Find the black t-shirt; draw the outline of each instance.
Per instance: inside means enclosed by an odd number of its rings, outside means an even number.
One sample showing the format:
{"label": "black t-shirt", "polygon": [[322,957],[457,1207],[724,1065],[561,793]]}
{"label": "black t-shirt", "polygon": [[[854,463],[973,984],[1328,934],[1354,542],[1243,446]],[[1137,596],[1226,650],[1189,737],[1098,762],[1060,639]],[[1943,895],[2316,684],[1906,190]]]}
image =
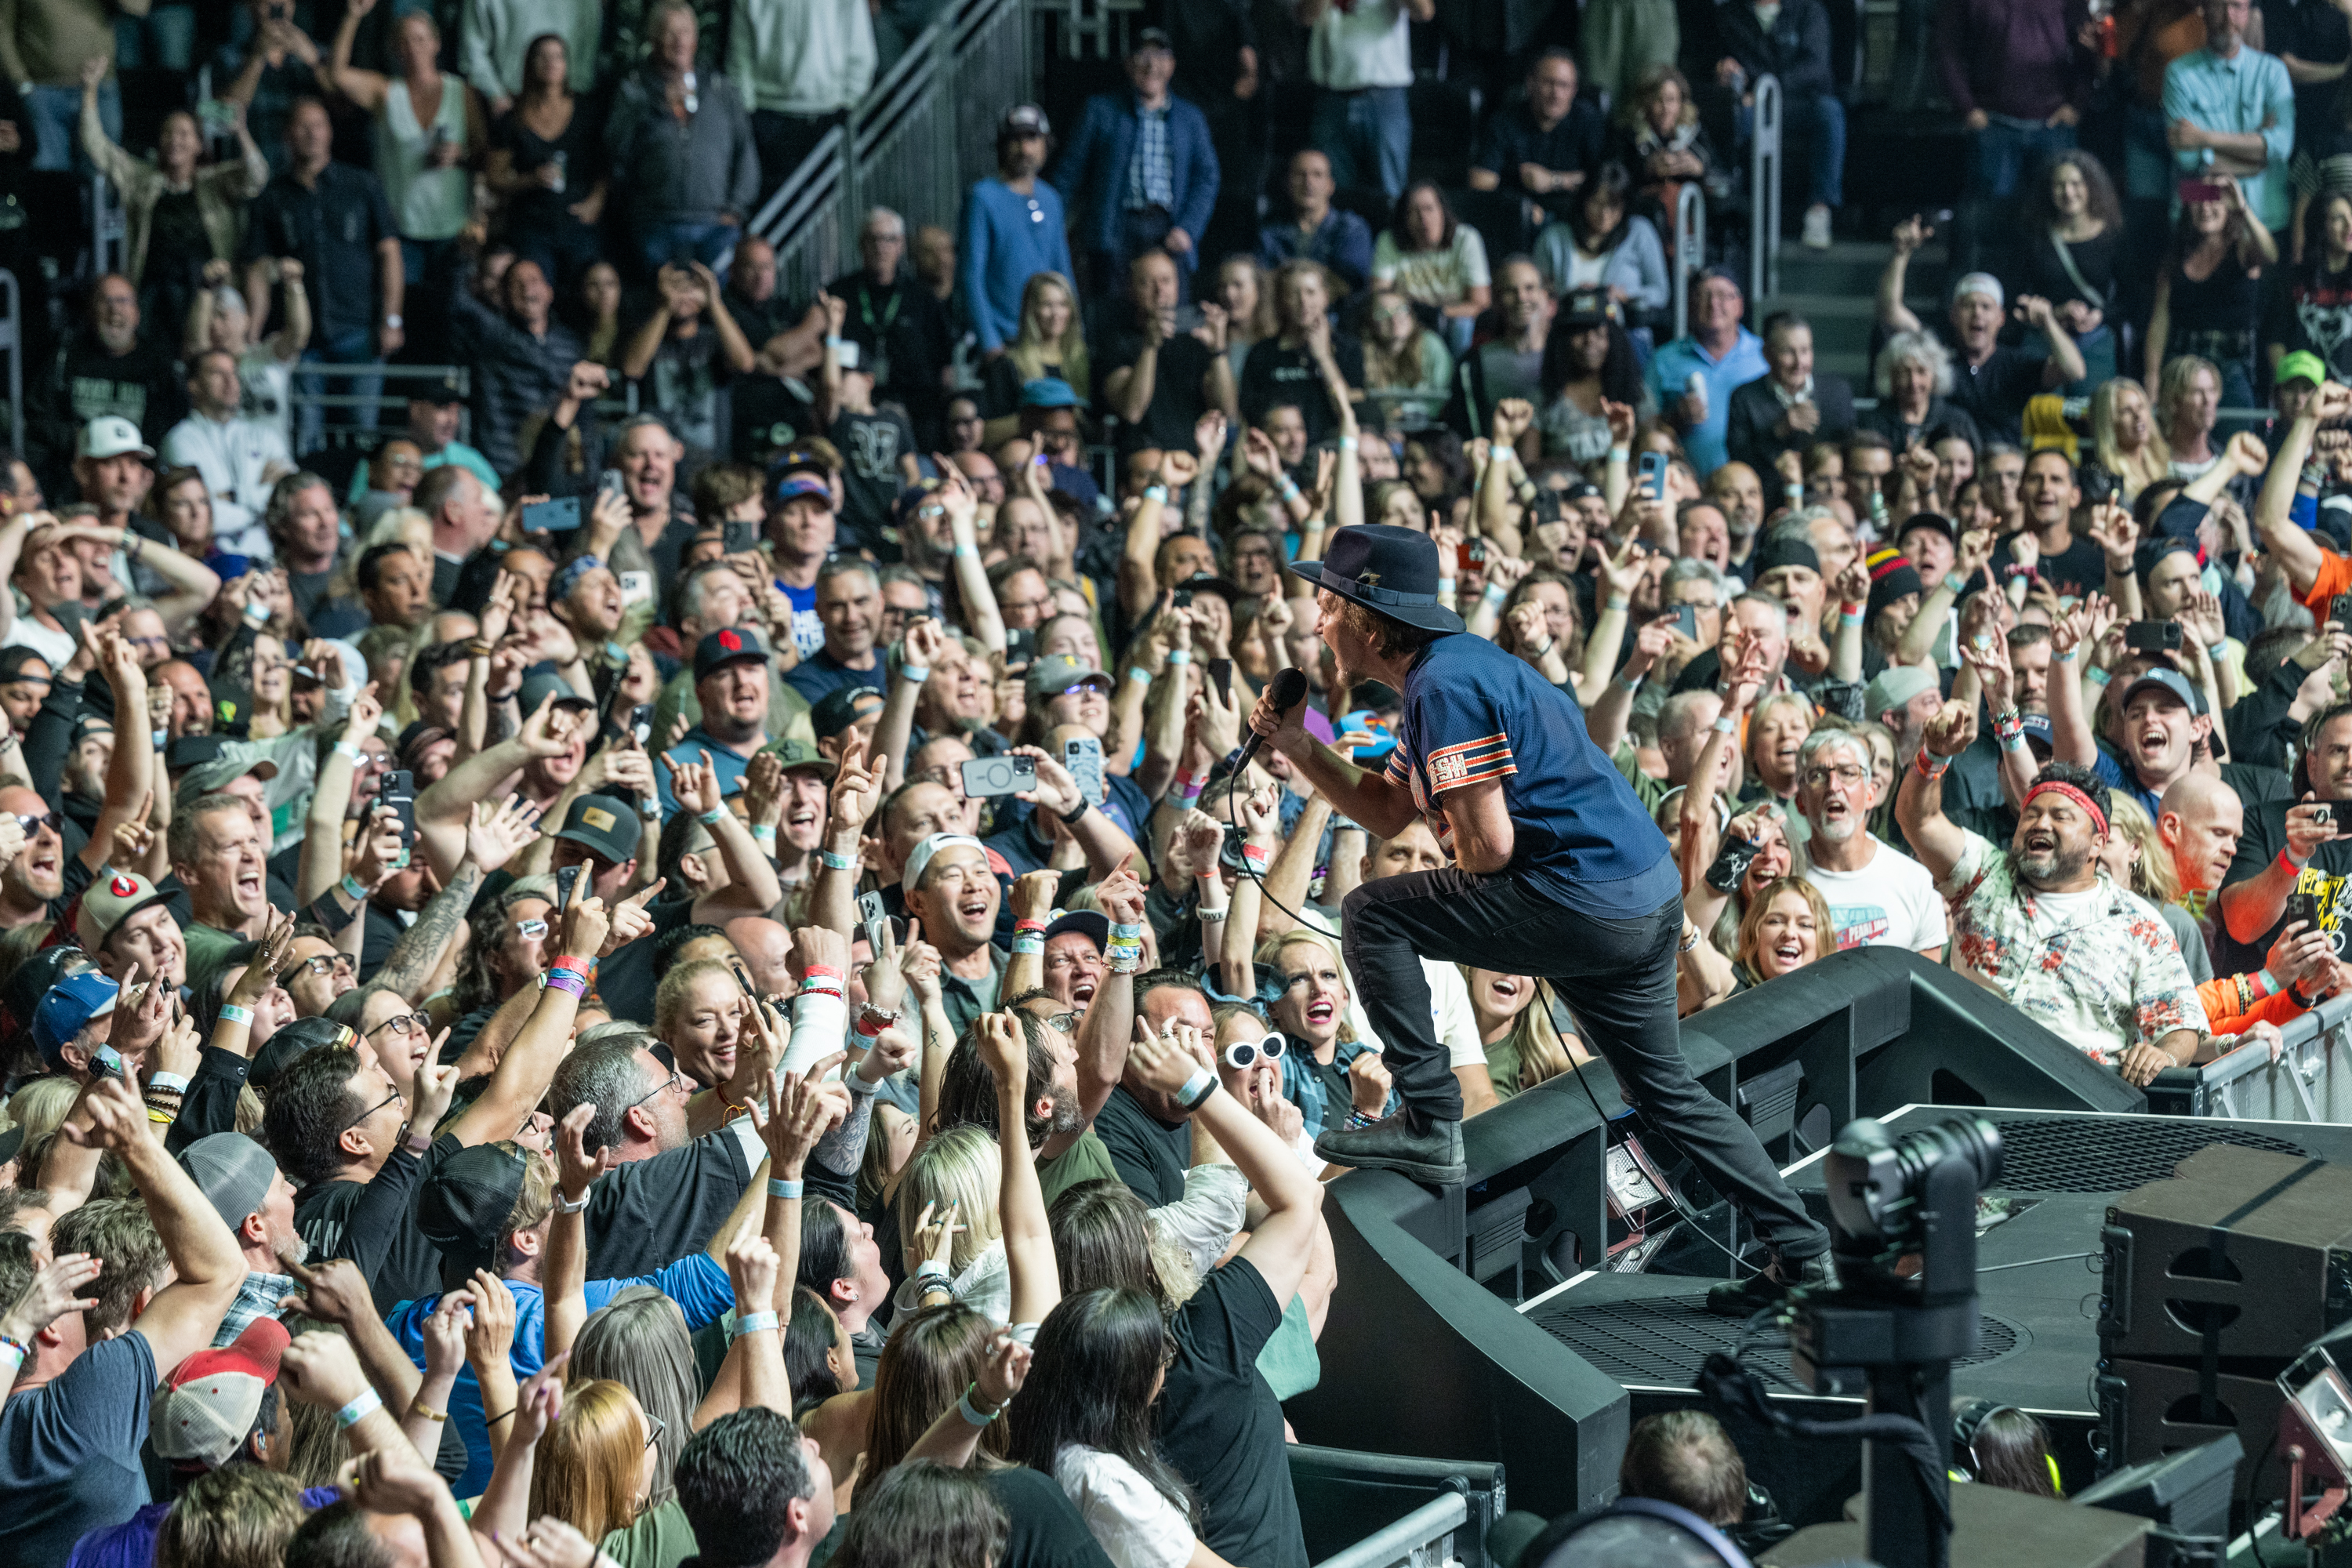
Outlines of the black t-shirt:
{"label": "black t-shirt", "polygon": [[1177,1349],[1159,1406],[1159,1447],[1165,1459],[1193,1486],[1202,1509],[1202,1540],[1225,1561],[1255,1568],[1308,1568],[1301,1522],[1288,1469],[1283,1410],[1256,1366],[1259,1354],[1281,1324],[1284,1310],[1254,1264],[1238,1258],[1212,1271],[1171,1323]]}
{"label": "black t-shirt", "polygon": [[878,542],[883,528],[891,521],[898,496],[907,483],[901,458],[919,450],[913,428],[904,417],[894,412],[881,411],[869,414],[841,412],[835,419],[828,437],[843,455],[844,507],[842,519],[855,531],[859,542]]}
{"label": "black t-shirt", "polygon": [[114,416],[132,420],[147,442],[156,445],[186,412],[185,392],[170,352],[142,336],[124,355],[110,354],[93,334],[86,330],[74,335],[58,363],[60,412],[79,427],[100,416]]}
{"label": "black t-shirt", "polygon": [[[2294,892],[2316,896],[2322,928],[2342,932],[2352,919],[2352,840],[2337,839],[2315,846],[2309,865],[2298,876]],[[2286,847],[2285,817],[2291,800],[2245,802],[2244,826],[2224,887],[2261,876]],[[2215,973],[2250,973],[2263,967],[2270,947],[2290,917],[2284,912],[2252,942],[2241,943],[2231,937],[2220,915],[2218,897],[2209,916]]]}
{"label": "black t-shirt", "polygon": [[738,1131],[723,1127],[677,1149],[643,1160],[623,1163],[598,1180],[592,1191],[588,1214],[588,1279],[620,1279],[646,1275],[705,1247],[740,1200],[754,1167]]}
{"label": "black t-shirt", "polygon": [[658,899],[646,909],[653,923],[649,932],[619,949],[599,963],[595,989],[614,1019],[625,1019],[650,1027],[654,1017],[654,1000],[657,981],[653,973],[654,943],[663,933],[692,922],[693,899]]}
{"label": "black t-shirt", "polygon": [[397,1147],[375,1179],[366,1184],[340,1180],[303,1188],[296,1199],[296,1229],[310,1243],[311,1262],[341,1257],[352,1260],[369,1280],[376,1310],[385,1313],[401,1301],[437,1294],[442,1289],[442,1254],[424,1235],[415,1217],[415,1196],[423,1180],[461,1146],[453,1136],[437,1138],[421,1158]]}
{"label": "black t-shirt", "polygon": [[[1122,454],[1149,447],[1192,451],[1195,423],[1209,406],[1202,388],[1215,358],[1207,346],[1186,331],[1164,339],[1158,351],[1151,400],[1139,421],[1120,426],[1118,443]],[[1129,328],[1113,337],[1099,374],[1106,380],[1110,373],[1132,367],[1143,351],[1141,331]],[[1108,395],[1097,389],[1097,405],[1108,405]]]}
{"label": "black t-shirt", "polygon": [[817,416],[804,383],[756,371],[736,379],[730,389],[734,453],[738,459],[761,462],[815,432]]}
{"label": "black t-shirt", "polygon": [[845,301],[846,310],[841,336],[858,344],[865,363],[876,374],[879,395],[902,399],[918,416],[945,398],[939,376],[953,357],[953,332],[942,303],[903,266],[890,285],[878,284],[864,270],[834,279],[827,291]]}
{"label": "black t-shirt", "polygon": [[490,128],[491,147],[510,153],[514,175],[529,177],[560,156],[562,160],[563,189],[558,192],[535,184],[512,194],[508,202],[508,220],[520,236],[550,236],[562,231],[567,224],[579,222],[567,209],[584,200],[602,173],[600,140],[593,133],[593,119],[583,103],[576,102],[565,127],[552,139],[541,137],[527,124],[518,107],[497,120]]}
{"label": "black t-shirt", "polygon": [[1191,1162],[1192,1136],[1189,1121],[1168,1126],[1150,1114],[1123,1086],[1114,1088],[1094,1123],[1095,1131],[1109,1153],[1121,1181],[1150,1208],[1181,1201],[1184,1191],[1184,1177]]}
{"label": "black t-shirt", "polygon": [[1982,364],[1970,369],[1957,346],[1953,348],[1951,404],[1971,416],[1985,440],[2018,441],[2023,411],[2028,399],[2044,391],[2044,361],[2007,344],[1999,344]]}
{"label": "black t-shirt", "polygon": [[980,1477],[1009,1521],[1008,1538],[995,1568],[1110,1568],[1110,1562],[1072,1502],[1054,1479],[1024,1467],[1009,1467],[983,1471]]}
{"label": "black t-shirt", "polygon": [[[1318,371],[1304,347],[1285,348],[1279,337],[1268,337],[1253,346],[1245,362],[1239,389],[1241,415],[1252,425],[1261,424],[1268,410],[1282,404],[1296,404],[1302,411],[1310,443],[1318,443],[1336,434],[1339,421]],[[1331,340],[1334,357],[1347,386],[1360,390],[1364,386],[1364,365],[1360,343],[1356,338],[1334,332]]]}
{"label": "black t-shirt", "polygon": [[666,416],[687,447],[706,453],[719,453],[733,432],[730,395],[735,375],[719,342],[718,331],[708,321],[698,319],[693,335],[683,335],[675,329],[664,337],[640,383],[641,395]]}
{"label": "black t-shirt", "polygon": [[303,286],[311,308],[314,338],[376,327],[379,314],[376,245],[398,234],[382,185],[369,171],[331,160],[319,174],[315,187],[307,188],[289,173],[275,176],[248,209],[244,258],[294,257],[304,264]]}
{"label": "black t-shirt", "polygon": [[185,191],[164,193],[157,198],[151,216],[147,268],[150,275],[164,281],[187,281],[212,256],[212,243],[197,206],[194,186]]}
{"label": "black t-shirt", "polygon": [[[2042,555],[2036,567],[2039,575],[2061,595],[2078,598],[2105,587],[2107,560],[2101,547],[2077,530],[2067,549],[2054,555]],[[2013,560],[2006,540],[1997,547],[1991,562],[1997,574]]]}
{"label": "black t-shirt", "polygon": [[[1512,103],[1494,117],[1480,138],[1472,166],[1496,174],[1502,190],[1525,193],[1519,169],[1529,163],[1556,173],[1595,170],[1603,162],[1608,125],[1601,113],[1580,96],[1559,122],[1549,131],[1540,129],[1526,101]],[[1549,216],[1566,221],[1581,193],[1560,192],[1540,200]]]}

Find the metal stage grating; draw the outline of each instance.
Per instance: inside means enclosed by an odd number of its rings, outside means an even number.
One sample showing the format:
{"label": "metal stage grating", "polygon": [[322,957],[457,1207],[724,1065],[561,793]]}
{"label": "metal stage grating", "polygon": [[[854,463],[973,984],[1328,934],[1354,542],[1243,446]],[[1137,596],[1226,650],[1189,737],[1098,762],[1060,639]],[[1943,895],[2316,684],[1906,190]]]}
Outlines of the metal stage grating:
{"label": "metal stage grating", "polygon": [[2121,1193],[2171,1175],[2175,1165],[2206,1146],[2219,1142],[2306,1157],[2311,1152],[2302,1145],[2281,1137],[2214,1121],[2147,1117],[2047,1116],[2017,1117],[1994,1114],[2002,1140],[2003,1172],[1995,1188],[2023,1192]]}
{"label": "metal stage grating", "polygon": [[[1689,1389],[1710,1352],[1733,1353],[1740,1337],[1742,1320],[1707,1312],[1703,1295],[1580,1303],[1574,1291],[1529,1310],[1527,1317],[1612,1380],[1629,1386]],[[1980,1315],[1979,1353],[1954,1363],[1957,1368],[1980,1365],[2013,1352],[2021,1342],[2018,1326],[1991,1315]],[[1794,1393],[1801,1389],[1789,1374],[1786,1352],[1766,1352],[1750,1354],[1746,1363],[1770,1383]]]}

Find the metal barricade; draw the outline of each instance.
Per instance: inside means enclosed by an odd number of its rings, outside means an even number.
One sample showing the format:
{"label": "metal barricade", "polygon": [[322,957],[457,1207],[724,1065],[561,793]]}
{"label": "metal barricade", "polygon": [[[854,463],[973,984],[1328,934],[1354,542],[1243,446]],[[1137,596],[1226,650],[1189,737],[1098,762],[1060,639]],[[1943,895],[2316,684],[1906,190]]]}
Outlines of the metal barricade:
{"label": "metal barricade", "polygon": [[994,135],[1004,107],[1028,99],[1033,77],[1025,0],[953,0],[839,126],[829,132],[748,225],[777,248],[779,289],[803,299],[856,264],[857,230],[863,212],[877,205],[897,210],[910,230],[929,224],[953,228],[965,189],[994,172]]}
{"label": "metal barricade", "polygon": [[1783,95],[1776,77],[1768,74],[1755,79],[1750,159],[1750,276],[1748,303],[1757,307],[1778,293],[1783,168]]}
{"label": "metal barricade", "polygon": [[[396,409],[404,420],[407,400],[404,383],[440,383],[454,377],[459,396],[470,396],[470,374],[465,365],[422,366],[383,363],[338,363],[306,360],[294,367],[289,398],[298,440],[301,430],[300,409],[341,410],[367,411],[379,427],[383,424],[383,409]],[[371,447],[380,430],[367,426],[328,423],[321,431],[323,444],[297,452],[299,458],[323,447]],[[381,384],[373,393],[314,390],[311,384],[355,383],[373,380]]]}
{"label": "metal barricade", "polygon": [[103,175],[92,174],[89,183],[93,260],[100,274],[122,271],[127,259],[127,219],[123,209],[114,198],[111,184]]}
{"label": "metal barricade", "polygon": [[1699,182],[1690,181],[1680,185],[1675,218],[1673,279],[1674,340],[1688,337],[1688,289],[1690,278],[1704,268],[1706,253],[1706,198]]}
{"label": "metal barricade", "polygon": [[1448,1491],[1392,1523],[1325,1560],[1316,1568],[1393,1568],[1409,1564],[1412,1568],[1433,1568],[1462,1560],[1454,1542],[1454,1533],[1470,1522],[1470,1508],[1464,1494]]}
{"label": "metal barricade", "polygon": [[12,271],[0,268],[0,297],[5,297],[5,317],[0,319],[0,348],[5,348],[8,358],[7,388],[11,449],[20,454],[25,451],[25,426],[23,392],[25,347],[19,282]]}
{"label": "metal barricade", "polygon": [[2309,1122],[2352,1122],[2352,995],[2331,998],[2283,1027],[2280,1053],[2274,1060],[2266,1044],[2248,1043],[2197,1068],[2165,1070],[2148,1089],[2151,1109],[2194,1116]]}

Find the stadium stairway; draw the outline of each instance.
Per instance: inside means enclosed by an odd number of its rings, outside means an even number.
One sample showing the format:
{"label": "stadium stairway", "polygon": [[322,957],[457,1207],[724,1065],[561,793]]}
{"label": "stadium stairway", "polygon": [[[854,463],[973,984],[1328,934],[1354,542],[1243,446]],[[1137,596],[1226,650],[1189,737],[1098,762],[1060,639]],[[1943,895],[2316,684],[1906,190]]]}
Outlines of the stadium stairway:
{"label": "stadium stairway", "polygon": [[[1778,310],[1791,310],[1806,317],[1813,327],[1816,370],[1845,376],[1853,384],[1857,396],[1869,396],[1869,360],[1876,286],[1892,251],[1890,243],[1838,240],[1826,251],[1811,251],[1792,241],[1781,245],[1779,290],[1753,311],[1750,326],[1759,326],[1764,317]],[[1942,245],[1931,243],[1916,253],[1906,280],[1906,302],[1925,321],[1939,311],[1947,254]]]}

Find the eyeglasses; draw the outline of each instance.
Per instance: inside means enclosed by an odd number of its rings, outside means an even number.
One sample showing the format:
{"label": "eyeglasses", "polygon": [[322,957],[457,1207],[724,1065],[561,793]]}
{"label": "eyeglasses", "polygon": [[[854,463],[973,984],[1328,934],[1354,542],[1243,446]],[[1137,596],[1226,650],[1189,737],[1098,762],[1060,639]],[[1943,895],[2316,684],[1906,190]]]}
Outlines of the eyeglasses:
{"label": "eyeglasses", "polygon": [[1082,1015],[1076,1011],[1066,1011],[1058,1014],[1040,1016],[1039,1021],[1056,1031],[1066,1034],[1075,1034],[1082,1020]]}
{"label": "eyeglasses", "polygon": [[413,1033],[423,1033],[429,1030],[430,1019],[422,1013],[394,1015],[362,1033],[367,1038],[388,1027],[397,1036],[405,1037]]}
{"label": "eyeglasses", "polygon": [[349,955],[341,953],[315,955],[297,965],[297,972],[316,976],[353,972],[353,963]]}
{"label": "eyeglasses", "polygon": [[1803,782],[1809,786],[1816,788],[1827,787],[1832,781],[1843,787],[1849,788],[1859,786],[1868,775],[1866,770],[1857,765],[1848,764],[1832,768],[1818,766],[1807,769],[1803,775]]}
{"label": "eyeglasses", "polygon": [[665,1080],[639,1099],[625,1108],[624,1114],[628,1110],[642,1106],[654,1098],[674,1089],[682,1089],[685,1081],[673,1068]]}
{"label": "eyeglasses", "polygon": [[645,1415],[648,1427],[649,1435],[645,1446],[648,1450],[660,1441],[667,1430],[666,1422],[658,1415],[647,1410]]}
{"label": "eyeglasses", "polygon": [[533,940],[545,937],[550,928],[548,921],[542,919],[525,919],[517,921],[516,928],[519,935],[526,939]]}
{"label": "eyeglasses", "polygon": [[400,1092],[395,1087],[385,1099],[376,1103],[362,1113],[342,1124],[338,1130],[338,1134],[359,1125],[371,1118],[386,1106],[398,1102],[401,1099]]}

